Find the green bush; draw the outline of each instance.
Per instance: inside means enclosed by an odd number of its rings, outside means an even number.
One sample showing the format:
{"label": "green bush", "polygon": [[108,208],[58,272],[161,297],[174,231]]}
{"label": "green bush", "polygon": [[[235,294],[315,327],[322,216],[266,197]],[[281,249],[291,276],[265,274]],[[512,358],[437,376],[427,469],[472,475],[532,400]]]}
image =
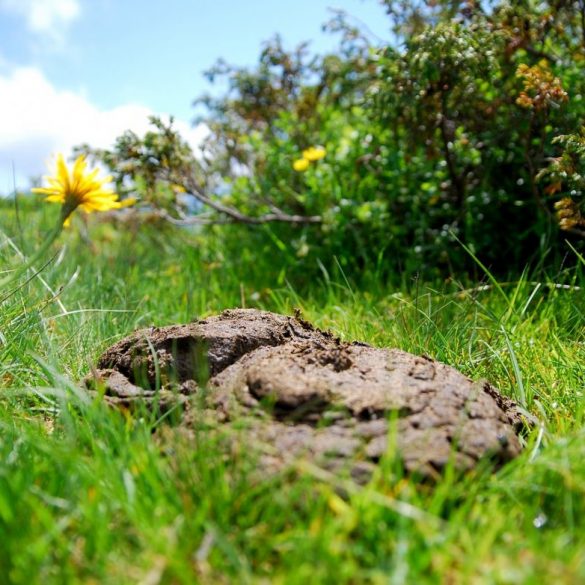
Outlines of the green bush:
{"label": "green bush", "polygon": [[[143,139],[132,135],[122,137],[113,151],[96,153],[114,170],[120,183],[141,191],[150,208],[160,206],[175,220],[185,219],[176,192],[195,195],[200,204],[188,207],[206,222],[239,221],[237,216],[224,214],[226,207],[252,219],[278,215],[319,217],[318,223],[275,222],[263,227],[222,227],[226,246],[237,246],[242,237],[266,243],[266,238],[287,249],[290,260],[304,274],[339,262],[349,273],[374,264],[386,272],[445,274],[471,269],[472,261],[460,241],[496,272],[509,273],[541,259],[554,266],[563,258],[566,244],[581,246],[585,231],[583,186],[585,101],[585,32],[582,1],[515,2],[385,1],[393,41],[384,46],[373,43],[339,12],[328,27],[342,38],[337,53],[315,57],[304,44],[287,52],[278,37],[265,45],[255,68],[237,68],[220,61],[207,75],[210,82],[226,79],[229,87],[221,97],[204,96],[195,102],[209,131],[201,156],[194,156],[171,127],[161,123]],[[321,146],[327,153],[323,159],[302,162],[304,150]]]}

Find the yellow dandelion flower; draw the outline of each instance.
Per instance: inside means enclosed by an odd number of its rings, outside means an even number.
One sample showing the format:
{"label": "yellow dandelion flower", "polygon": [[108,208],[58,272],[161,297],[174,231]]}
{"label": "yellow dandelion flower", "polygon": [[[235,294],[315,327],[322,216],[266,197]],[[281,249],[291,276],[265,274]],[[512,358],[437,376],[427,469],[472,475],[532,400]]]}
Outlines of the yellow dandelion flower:
{"label": "yellow dandelion flower", "polygon": [[79,156],[75,162],[71,173],[65,162],[62,154],[58,154],[55,176],[47,177],[48,186],[31,189],[34,192],[46,195],[46,201],[61,204],[61,215],[57,224],[37,251],[10,273],[8,277],[0,281],[0,290],[7,288],[43,257],[62,232],[63,228],[69,224],[71,214],[79,207],[87,213],[95,211],[104,211],[126,207],[136,202],[134,199],[118,200],[118,195],[103,185],[111,181],[111,176],[102,179],[97,177],[99,170],[86,171],[87,164],[83,155]]}
{"label": "yellow dandelion flower", "polygon": [[122,208],[122,204],[118,199],[118,195],[110,189],[103,186],[113,179],[109,176],[102,178],[98,178],[99,168],[90,172],[86,171],[87,164],[84,155],[80,155],[75,162],[71,173],[66,164],[63,155],[59,154],[57,160],[55,176],[47,177],[48,187],[33,188],[33,192],[47,195],[45,201],[62,204],[62,219],[64,224],[68,225],[70,216],[79,206],[86,214],[95,211],[105,211]]}
{"label": "yellow dandelion flower", "polygon": [[307,149],[303,151],[302,155],[304,159],[308,161],[313,162],[323,159],[326,155],[326,150],[322,147],[314,147],[312,146]]}
{"label": "yellow dandelion flower", "polygon": [[293,162],[293,169],[298,172],[303,172],[307,170],[309,166],[309,162],[310,161],[305,158],[300,158],[302,159],[298,159]]}

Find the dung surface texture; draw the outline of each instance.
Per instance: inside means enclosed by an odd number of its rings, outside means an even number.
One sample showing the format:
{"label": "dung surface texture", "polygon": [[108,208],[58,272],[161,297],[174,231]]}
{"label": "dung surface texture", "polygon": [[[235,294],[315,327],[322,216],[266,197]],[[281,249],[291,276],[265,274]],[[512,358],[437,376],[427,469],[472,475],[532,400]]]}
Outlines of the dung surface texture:
{"label": "dung surface texture", "polygon": [[237,425],[239,440],[258,447],[264,467],[278,469],[302,457],[329,470],[347,469],[356,479],[367,479],[388,448],[399,457],[406,471],[433,477],[450,463],[461,472],[473,468],[480,460],[491,459],[496,467],[517,456],[521,449],[517,434],[524,424],[517,406],[487,382],[474,382],[453,368],[426,357],[416,356],[397,349],[378,349],[360,342],[344,343],[331,334],[317,329],[302,319],[250,309],[235,309],[191,324],[139,330],[111,347],[100,357],[96,370],[84,380],[91,392],[100,391],[108,402],[128,408],[144,405],[162,410],[183,403],[182,427],[188,430],[204,423],[207,430]]}

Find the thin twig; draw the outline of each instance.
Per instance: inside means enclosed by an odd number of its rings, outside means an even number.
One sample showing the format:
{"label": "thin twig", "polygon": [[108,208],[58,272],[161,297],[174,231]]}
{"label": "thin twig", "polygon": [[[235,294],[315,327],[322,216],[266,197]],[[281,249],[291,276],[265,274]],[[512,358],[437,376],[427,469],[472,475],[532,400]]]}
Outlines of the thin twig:
{"label": "thin twig", "polygon": [[[260,224],[272,222],[307,224],[316,224],[322,222],[322,216],[316,216],[290,215],[285,213],[277,212],[270,213],[259,216],[249,216],[232,207],[227,206],[209,197],[192,176],[185,178],[183,186],[187,191],[202,203],[210,207],[216,211],[231,218],[232,222],[251,224]],[[172,223],[179,221],[184,222],[190,221],[186,225],[190,223],[201,223],[194,220],[197,218],[188,218],[184,220],[176,220]]]}
{"label": "thin twig", "polygon": [[585,230],[582,230],[578,228],[572,227],[574,228],[569,228],[564,230],[562,230],[567,232],[580,237],[585,238]]}

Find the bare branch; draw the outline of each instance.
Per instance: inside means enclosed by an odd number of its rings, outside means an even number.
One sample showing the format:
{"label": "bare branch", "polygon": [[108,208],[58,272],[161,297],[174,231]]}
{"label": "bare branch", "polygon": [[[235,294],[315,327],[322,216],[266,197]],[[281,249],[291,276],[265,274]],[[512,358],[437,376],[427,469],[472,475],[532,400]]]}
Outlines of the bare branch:
{"label": "bare branch", "polygon": [[[197,182],[193,176],[186,176],[183,181],[183,187],[200,202],[218,212],[230,218],[230,221],[215,221],[206,223],[243,223],[253,225],[273,222],[303,224],[317,224],[322,222],[322,216],[306,216],[295,214],[288,214],[275,209],[270,213],[259,216],[252,216],[245,214],[234,208],[224,205],[218,201],[213,199],[206,194],[204,190]],[[181,219],[172,219],[172,223],[176,225],[191,225],[203,222],[197,220],[197,216]]]}
{"label": "bare branch", "polygon": [[573,227],[573,228],[564,229],[563,231],[567,232],[580,237],[585,238],[585,230]]}
{"label": "bare branch", "polygon": [[221,225],[234,223],[234,221],[228,218],[212,217],[211,216],[202,214],[190,216],[186,216],[179,218],[173,216],[164,209],[161,209],[156,211],[156,216],[160,219],[164,220],[176,226],[212,225]]}
{"label": "bare branch", "polygon": [[265,214],[257,217],[244,215],[237,212],[237,218],[227,213],[228,217],[219,217],[215,218],[201,215],[189,216],[182,218],[175,218],[164,210],[160,210],[158,214],[160,218],[176,226],[203,225],[222,225],[238,223],[243,223],[253,225],[273,222],[307,224],[315,224],[323,222],[321,216],[310,216],[292,215],[276,213]]}

